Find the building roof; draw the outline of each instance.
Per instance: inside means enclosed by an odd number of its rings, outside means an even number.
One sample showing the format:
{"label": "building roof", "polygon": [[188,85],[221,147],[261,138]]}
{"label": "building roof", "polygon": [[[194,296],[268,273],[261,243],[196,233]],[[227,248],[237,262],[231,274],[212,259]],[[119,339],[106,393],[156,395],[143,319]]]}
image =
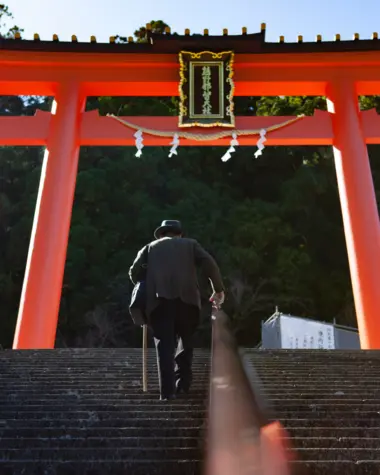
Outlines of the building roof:
{"label": "building roof", "polygon": [[337,34],[335,41],[322,41],[321,36],[314,42],[303,42],[301,35],[297,42],[287,43],[282,36],[279,42],[273,43],[265,41],[265,25],[260,32],[255,34],[227,35],[213,36],[206,34],[181,35],[168,33],[164,34],[156,34],[148,32],[148,41],[144,43],[133,42],[131,37],[129,43],[118,43],[112,36],[109,43],[97,43],[93,36],[91,42],[78,42],[74,35],[71,42],[60,42],[56,36],[52,41],[41,41],[36,34],[34,40],[0,38],[0,50],[52,52],[57,53],[62,52],[95,53],[124,53],[177,54],[182,50],[188,50],[196,52],[207,50],[215,51],[232,50],[236,53],[247,54],[315,53],[380,51],[380,40],[375,32],[372,39],[360,40],[357,34],[354,39],[349,41],[341,41]]}

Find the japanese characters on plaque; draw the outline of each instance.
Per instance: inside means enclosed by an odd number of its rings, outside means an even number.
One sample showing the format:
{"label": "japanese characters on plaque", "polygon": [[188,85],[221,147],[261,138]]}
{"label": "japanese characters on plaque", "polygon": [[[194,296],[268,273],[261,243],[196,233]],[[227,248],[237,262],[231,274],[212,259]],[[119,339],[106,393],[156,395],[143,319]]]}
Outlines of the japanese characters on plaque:
{"label": "japanese characters on plaque", "polygon": [[217,53],[207,51],[198,53],[183,51],[179,54],[180,70],[180,83],[179,87],[180,101],[179,127],[234,127],[235,123],[233,98],[234,94],[233,67],[234,53],[230,51]]}
{"label": "japanese characters on plaque", "polygon": [[295,349],[334,349],[335,347],[334,329],[333,325],[284,316],[281,316],[281,342],[282,348]]}

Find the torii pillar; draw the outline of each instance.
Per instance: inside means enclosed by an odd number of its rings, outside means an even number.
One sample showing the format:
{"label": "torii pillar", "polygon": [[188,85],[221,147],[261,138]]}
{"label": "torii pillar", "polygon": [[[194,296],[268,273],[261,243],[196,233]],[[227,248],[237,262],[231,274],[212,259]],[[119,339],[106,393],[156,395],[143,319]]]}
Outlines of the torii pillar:
{"label": "torii pillar", "polygon": [[361,349],[380,349],[380,287],[379,280],[380,258],[380,234],[379,217],[367,148],[364,138],[360,116],[358,98],[355,83],[347,79],[338,80],[327,85],[327,103],[332,122],[334,136],[333,145],[337,178],[348,256],[355,305],[361,345]]}
{"label": "torii pillar", "polygon": [[33,225],[16,329],[13,346],[14,349],[47,349],[54,348],[63,278],[78,165],[81,115],[84,109],[85,97],[79,84],[75,82],[66,82],[58,85],[52,109],[52,117],[47,145],[44,157]]}

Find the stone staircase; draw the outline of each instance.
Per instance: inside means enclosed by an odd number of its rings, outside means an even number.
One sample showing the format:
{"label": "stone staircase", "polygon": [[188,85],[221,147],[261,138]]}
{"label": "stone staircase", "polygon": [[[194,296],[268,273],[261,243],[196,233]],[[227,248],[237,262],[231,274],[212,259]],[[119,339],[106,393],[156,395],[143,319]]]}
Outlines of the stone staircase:
{"label": "stone staircase", "polygon": [[248,365],[253,365],[260,378],[267,401],[272,405],[274,413],[289,433],[291,445],[296,449],[299,461],[292,464],[296,474],[301,467],[307,475],[380,475],[380,352],[348,351],[264,350],[247,352]]}
{"label": "stone staircase", "polygon": [[[87,350],[0,351],[0,475],[200,475],[203,457],[209,376],[209,351],[197,350],[195,360],[195,383],[191,396],[168,403],[158,401],[156,361],[153,349],[148,352],[149,393],[143,394],[141,384],[141,350],[127,349],[91,349]],[[308,475],[380,475],[380,352],[308,351],[270,351],[250,350],[245,354],[249,366],[254,367],[260,378],[267,400],[273,407],[274,413],[288,430],[292,446],[297,450],[298,458],[292,467],[296,473],[305,468]]]}
{"label": "stone staircase", "polygon": [[142,390],[141,350],[127,349],[92,349],[86,350],[0,351],[0,475],[162,475],[167,474],[198,475],[203,457],[204,431],[208,398],[209,364],[209,352],[197,350],[194,369],[197,375],[191,396],[168,403],[159,401],[155,352],[149,349],[148,364],[149,392],[144,394]]}

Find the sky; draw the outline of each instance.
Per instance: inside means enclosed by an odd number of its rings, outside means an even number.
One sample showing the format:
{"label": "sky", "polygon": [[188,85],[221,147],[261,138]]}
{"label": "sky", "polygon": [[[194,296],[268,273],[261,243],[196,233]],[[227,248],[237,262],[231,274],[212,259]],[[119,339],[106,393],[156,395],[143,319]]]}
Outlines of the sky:
{"label": "sky", "polygon": [[277,41],[280,35],[285,35],[285,41],[295,41],[298,35],[303,35],[305,41],[313,41],[317,34],[322,34],[324,40],[332,40],[336,33],[340,33],[342,39],[352,39],[353,33],[359,33],[361,38],[371,38],[372,33],[380,30],[380,0],[267,0],[261,1],[245,0],[73,0],[4,0],[14,15],[13,23],[25,29],[23,37],[31,39],[34,33],[38,33],[43,40],[50,40],[53,34],[58,34],[61,41],[70,41],[73,34],[77,35],[79,41],[89,41],[91,35],[96,35],[98,42],[108,42],[110,35],[132,36],[136,29],[152,20],[163,20],[172,27],[172,31],[183,33],[186,27],[193,33],[200,33],[207,27],[211,34],[221,34],[223,28],[228,28],[230,34],[240,34],[242,26],[247,27],[249,33],[259,32],[262,22],[267,24],[266,41]]}

